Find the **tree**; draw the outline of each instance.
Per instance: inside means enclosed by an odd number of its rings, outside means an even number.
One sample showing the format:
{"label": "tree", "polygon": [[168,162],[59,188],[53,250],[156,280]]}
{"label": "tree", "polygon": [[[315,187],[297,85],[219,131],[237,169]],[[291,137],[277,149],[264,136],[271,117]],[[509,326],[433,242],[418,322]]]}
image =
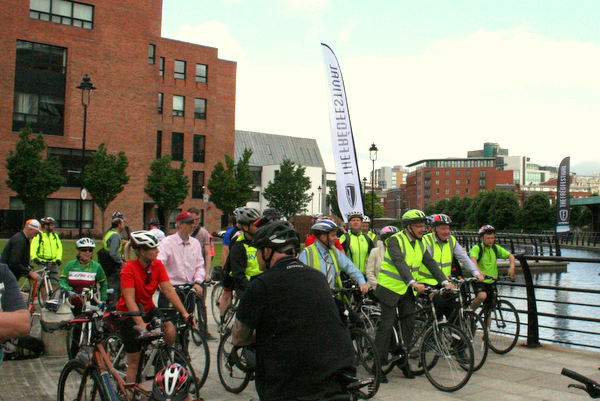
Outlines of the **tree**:
{"label": "tree", "polygon": [[92,162],[85,167],[84,174],[85,187],[91,195],[93,201],[101,211],[102,217],[102,231],[104,234],[105,228],[105,211],[110,203],[124,190],[124,186],[129,182],[129,177],[126,171],[129,164],[128,160],[123,151],[121,151],[116,155],[108,154],[106,146],[103,142],[99,147],[97,151],[92,153]]}
{"label": "tree", "polygon": [[147,183],[143,191],[154,200],[158,207],[160,215],[162,216],[161,220],[165,222],[165,226],[168,227],[170,213],[180,205],[181,205],[189,193],[189,181],[184,172],[186,161],[182,160],[179,168],[175,168],[171,166],[171,159],[170,155],[166,155],[153,161],[150,167],[151,172],[147,179]]}
{"label": "tree", "polygon": [[493,224],[497,230],[504,230],[517,227],[518,219],[521,208],[517,197],[513,192],[497,190],[491,191],[493,195],[494,199],[491,210],[489,212],[492,223],[489,224]]}
{"label": "tree", "polygon": [[[379,202],[377,196],[372,197],[373,195],[373,190],[365,194],[364,205],[364,211],[366,215],[370,217],[373,216],[374,218],[381,217],[385,217],[385,209]],[[375,213],[376,214],[372,215],[371,206],[371,202],[372,198],[374,201],[374,207]]]}
{"label": "tree", "polygon": [[17,193],[17,197],[25,204],[26,210],[44,213],[43,208],[47,196],[53,193],[66,183],[66,179],[61,175],[62,166],[57,158],[43,159],[43,152],[47,146],[42,134],[32,135],[31,126],[26,126],[19,131],[20,140],[16,145],[15,153],[11,150],[7,159],[6,166],[8,173],[7,186]]}
{"label": "tree", "polygon": [[330,186],[328,194],[326,196],[326,202],[329,207],[330,207],[331,213],[333,215],[337,216],[341,219],[342,217],[341,212],[339,208],[338,199],[337,188],[337,184],[334,180],[331,186]]}
{"label": "tree", "polygon": [[551,204],[547,195],[542,193],[534,193],[526,198],[519,218],[519,225],[524,229],[530,231],[535,230],[535,231],[552,229],[554,227],[555,219],[555,210]]}
{"label": "tree", "polygon": [[268,186],[263,190],[263,195],[268,202],[268,206],[276,208],[289,220],[293,216],[306,211],[306,206],[312,199],[311,195],[305,193],[311,188],[311,182],[309,178],[305,176],[305,167],[295,165],[290,159],[285,159],[280,166],[279,174],[276,175],[273,181],[269,181]]}
{"label": "tree", "polygon": [[242,156],[236,165],[233,158],[225,154],[225,161],[226,167],[219,161],[214,167],[207,185],[210,192],[210,201],[227,216],[232,215],[234,209],[245,205],[252,197],[254,186],[254,177],[249,170],[249,163],[253,152],[249,149],[245,149]]}

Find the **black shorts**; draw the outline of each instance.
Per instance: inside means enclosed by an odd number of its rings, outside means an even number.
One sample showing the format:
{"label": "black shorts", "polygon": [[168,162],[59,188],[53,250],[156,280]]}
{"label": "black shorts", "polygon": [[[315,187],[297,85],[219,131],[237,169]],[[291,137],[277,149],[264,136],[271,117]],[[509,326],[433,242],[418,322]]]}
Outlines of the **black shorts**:
{"label": "black shorts", "polygon": [[494,292],[495,283],[473,282],[472,284],[475,295],[481,292],[484,292],[488,295],[482,307],[482,311],[486,312],[494,305],[495,301],[494,297],[495,291]]}
{"label": "black shorts", "polygon": [[[124,347],[126,353],[135,353],[140,352],[141,348],[141,342],[137,338],[140,334],[140,332],[134,329],[135,323],[134,319],[130,317],[123,319],[120,323],[120,327],[119,331]],[[146,323],[150,322],[154,317],[162,317],[162,312],[158,308],[154,307],[153,309],[142,318]]]}

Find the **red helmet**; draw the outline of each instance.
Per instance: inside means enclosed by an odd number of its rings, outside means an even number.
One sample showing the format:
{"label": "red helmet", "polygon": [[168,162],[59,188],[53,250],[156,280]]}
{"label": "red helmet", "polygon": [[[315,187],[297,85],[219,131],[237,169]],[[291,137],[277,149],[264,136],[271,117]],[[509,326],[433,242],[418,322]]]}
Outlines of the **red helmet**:
{"label": "red helmet", "polygon": [[444,214],[434,214],[428,218],[430,227],[435,227],[439,225],[449,225],[453,222],[452,221],[450,217]]}
{"label": "red helmet", "polygon": [[495,233],[496,231],[494,227],[490,225],[484,225],[479,229],[478,234],[480,237],[485,234],[488,233]]}
{"label": "red helmet", "polygon": [[178,363],[173,363],[168,366],[160,370],[156,375],[153,385],[152,396],[154,400],[161,401],[179,401],[183,400],[188,396],[192,379],[188,374],[187,370],[183,366]]}

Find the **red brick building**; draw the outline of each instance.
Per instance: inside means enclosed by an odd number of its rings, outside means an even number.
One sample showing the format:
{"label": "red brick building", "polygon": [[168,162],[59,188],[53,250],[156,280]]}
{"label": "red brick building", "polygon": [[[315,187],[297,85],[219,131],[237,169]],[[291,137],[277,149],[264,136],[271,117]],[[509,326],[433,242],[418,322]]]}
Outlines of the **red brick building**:
{"label": "red brick building", "polygon": [[[204,225],[211,231],[220,227],[221,213],[211,203],[203,201],[203,188],[215,163],[234,154],[236,63],[219,59],[217,49],[161,38],[162,0],[88,0],[78,3],[64,0],[5,0],[0,18],[0,52],[3,56],[0,65],[0,161],[0,176],[6,178],[5,159],[18,141],[18,130],[29,123],[35,132],[43,132],[48,146],[47,155],[60,157],[68,184],[52,195],[46,203],[45,214],[58,219],[58,229],[65,234],[78,231],[79,172],[81,168],[83,120],[83,109],[80,90],[76,88],[87,73],[95,86],[88,109],[86,136],[86,157],[104,141],[110,154],[124,151],[130,162],[128,171],[130,181],[126,188],[108,208],[105,224],[115,210],[122,211],[131,229],[141,229],[145,221],[155,216],[155,205],[143,191],[151,162],[165,153],[173,156],[175,167],[184,158],[191,186],[190,195],[181,207],[196,206],[206,212]],[[88,200],[84,204],[83,229],[99,236],[102,227],[99,209]],[[4,178],[0,180],[0,210],[23,208],[22,204],[8,188]]]}
{"label": "red brick building", "polygon": [[430,204],[435,204],[445,198],[449,199],[455,196],[462,197],[474,197],[480,192],[494,189],[498,185],[514,183],[512,170],[502,171],[496,171],[495,158],[474,158],[452,159],[430,159],[418,161],[407,166],[409,171],[405,188],[405,199],[401,200],[402,210],[421,209]]}

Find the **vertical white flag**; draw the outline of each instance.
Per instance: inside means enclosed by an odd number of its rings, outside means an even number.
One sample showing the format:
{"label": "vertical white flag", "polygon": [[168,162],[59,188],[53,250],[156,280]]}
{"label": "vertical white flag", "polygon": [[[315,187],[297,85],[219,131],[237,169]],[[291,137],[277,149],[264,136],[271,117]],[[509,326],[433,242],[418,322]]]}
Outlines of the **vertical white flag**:
{"label": "vertical white flag", "polygon": [[333,153],[335,161],[338,204],[343,219],[347,223],[347,213],[356,210],[364,213],[359,171],[357,163],[349,112],[341,70],[337,59],[329,46],[321,43],[328,86],[330,97],[328,101],[330,116],[330,125]]}

